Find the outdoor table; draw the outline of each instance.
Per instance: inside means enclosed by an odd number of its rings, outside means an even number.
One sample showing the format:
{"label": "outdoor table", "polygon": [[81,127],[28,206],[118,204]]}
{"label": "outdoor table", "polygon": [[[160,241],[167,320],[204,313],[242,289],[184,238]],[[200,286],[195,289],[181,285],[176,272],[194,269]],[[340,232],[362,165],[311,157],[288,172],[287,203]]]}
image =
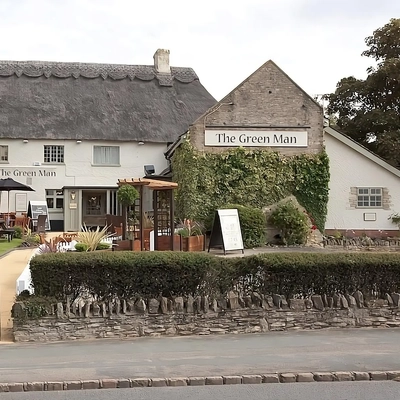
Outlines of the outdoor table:
{"label": "outdoor table", "polygon": [[7,236],[7,239],[9,243],[13,238],[15,231],[12,229],[0,229],[0,236]]}

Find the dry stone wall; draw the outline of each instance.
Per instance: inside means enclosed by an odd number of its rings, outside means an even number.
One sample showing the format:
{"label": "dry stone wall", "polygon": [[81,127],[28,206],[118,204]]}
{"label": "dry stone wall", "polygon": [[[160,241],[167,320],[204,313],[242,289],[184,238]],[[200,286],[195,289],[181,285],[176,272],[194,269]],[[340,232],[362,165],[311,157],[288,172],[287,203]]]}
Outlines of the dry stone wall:
{"label": "dry stone wall", "polygon": [[362,292],[356,292],[352,295],[336,295],[331,297],[315,295],[307,299],[287,299],[282,295],[263,296],[255,292],[248,296],[240,296],[232,290],[225,298],[211,299],[207,297],[181,297],[171,298],[124,300],[115,299],[106,303],[99,303],[81,299],[72,303],[59,303],[50,308],[48,316],[37,319],[25,319],[25,303],[15,303],[13,309],[15,342],[39,341],[43,342],[65,340],[104,338],[123,338],[168,335],[172,336],[195,335],[255,333],[261,332],[331,328],[364,327],[386,328],[400,327],[400,293],[387,294],[385,299],[365,300]]}

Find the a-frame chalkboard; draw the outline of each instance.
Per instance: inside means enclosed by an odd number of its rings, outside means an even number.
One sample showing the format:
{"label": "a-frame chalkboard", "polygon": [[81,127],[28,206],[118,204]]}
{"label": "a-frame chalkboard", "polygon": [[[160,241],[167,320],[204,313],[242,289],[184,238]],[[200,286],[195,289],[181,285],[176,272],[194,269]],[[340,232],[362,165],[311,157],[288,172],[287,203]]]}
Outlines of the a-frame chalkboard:
{"label": "a-frame chalkboard", "polygon": [[36,229],[37,220],[39,215],[46,214],[47,218],[45,224],[45,229],[47,230],[51,230],[48,209],[46,201],[30,201],[28,205],[28,217],[32,218],[33,225]]}
{"label": "a-frame chalkboard", "polygon": [[208,253],[211,248],[222,248],[224,252],[232,250],[241,250],[244,254],[244,249],[239,218],[237,209],[219,209],[221,210],[216,210],[208,248]]}

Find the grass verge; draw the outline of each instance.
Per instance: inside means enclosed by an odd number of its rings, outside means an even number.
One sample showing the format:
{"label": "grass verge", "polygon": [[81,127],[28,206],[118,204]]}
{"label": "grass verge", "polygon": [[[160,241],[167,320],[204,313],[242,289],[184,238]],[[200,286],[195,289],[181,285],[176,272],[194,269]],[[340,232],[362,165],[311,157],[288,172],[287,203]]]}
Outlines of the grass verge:
{"label": "grass verge", "polygon": [[17,239],[15,237],[12,241],[8,242],[6,238],[0,238],[0,257],[5,253],[8,251],[21,245],[22,241],[22,239]]}

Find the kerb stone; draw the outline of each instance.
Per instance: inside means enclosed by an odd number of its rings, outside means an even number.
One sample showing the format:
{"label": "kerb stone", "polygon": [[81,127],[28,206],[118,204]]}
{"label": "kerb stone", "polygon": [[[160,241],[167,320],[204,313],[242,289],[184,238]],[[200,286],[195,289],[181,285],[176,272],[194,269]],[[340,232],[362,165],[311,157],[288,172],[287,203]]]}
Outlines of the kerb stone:
{"label": "kerb stone", "polygon": [[206,385],[223,385],[223,380],[222,376],[213,376],[211,377],[206,377],[205,382]]}
{"label": "kerb stone", "polygon": [[359,381],[370,380],[370,376],[368,372],[364,372],[354,371],[353,373],[356,381]]}
{"label": "kerb stone", "polygon": [[187,386],[187,378],[171,378],[167,380],[168,386],[174,387],[183,386]]}
{"label": "kerb stone", "polygon": [[337,381],[353,381],[354,379],[354,375],[350,372],[342,371],[337,372],[333,373],[334,380]]}
{"label": "kerb stone", "polygon": [[329,372],[315,372],[317,373],[313,373],[314,377],[314,380],[317,381],[321,382],[332,381],[334,380],[333,374]]}
{"label": "kerb stone", "polygon": [[47,391],[62,391],[64,388],[64,382],[48,382],[46,383],[47,389]]}
{"label": "kerb stone", "polygon": [[376,381],[387,380],[388,377],[387,376],[386,372],[380,371],[372,371],[368,374],[370,375],[370,379]]}
{"label": "kerb stone", "polygon": [[44,391],[45,389],[45,383],[43,382],[28,382],[24,383],[24,390],[27,391]]}
{"label": "kerb stone", "polygon": [[131,380],[132,386],[133,387],[148,387],[149,385],[149,379],[145,378],[136,378]]}
{"label": "kerb stone", "polygon": [[117,386],[117,388],[130,388],[130,380],[128,379],[118,379]]}
{"label": "kerb stone", "polygon": [[98,380],[83,380],[82,383],[82,389],[99,389],[100,387],[100,381]]}
{"label": "kerb stone", "polygon": [[242,383],[245,384],[261,384],[262,382],[262,376],[260,375],[243,375],[242,378]]}
{"label": "kerb stone", "polygon": [[265,383],[280,383],[278,374],[265,374],[263,375],[262,376],[262,382]]}
{"label": "kerb stone", "polygon": [[223,382],[225,385],[240,384],[242,383],[242,377],[240,376],[223,376]]}
{"label": "kerb stone", "polygon": [[64,390],[81,390],[82,388],[82,382],[80,381],[65,381],[64,384]]}
{"label": "kerb stone", "polygon": [[314,380],[314,375],[311,373],[298,373],[297,376],[297,382],[313,382]]}
{"label": "kerb stone", "polygon": [[190,377],[189,380],[189,385],[192,386],[204,386],[205,384],[205,378],[203,377]]}
{"label": "kerb stone", "polygon": [[152,379],[151,380],[151,387],[166,387],[167,385],[166,379],[162,378],[154,378]]}
{"label": "kerb stone", "polygon": [[296,382],[296,375],[293,373],[281,373],[280,375],[279,373],[280,382],[283,383],[291,383]]}
{"label": "kerb stone", "polygon": [[24,384],[22,383],[9,383],[8,386],[9,392],[23,392],[24,390]]}
{"label": "kerb stone", "polygon": [[117,379],[102,379],[101,382],[100,387],[106,389],[112,389],[117,388],[117,383],[118,383]]}
{"label": "kerb stone", "polygon": [[4,383],[0,383],[0,393],[9,392],[8,384]]}

